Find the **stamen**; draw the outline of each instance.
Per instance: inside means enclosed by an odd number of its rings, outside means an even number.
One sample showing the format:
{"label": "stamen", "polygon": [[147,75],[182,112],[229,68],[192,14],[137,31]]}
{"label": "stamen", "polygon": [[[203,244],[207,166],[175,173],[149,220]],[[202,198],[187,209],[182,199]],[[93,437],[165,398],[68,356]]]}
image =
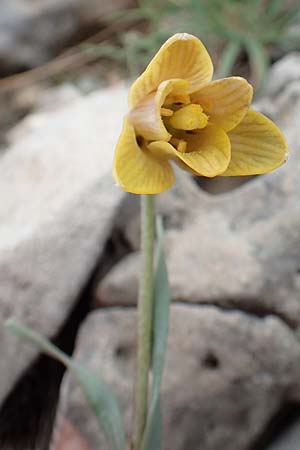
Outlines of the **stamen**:
{"label": "stamen", "polygon": [[173,137],[172,137],[170,141],[170,143],[176,147],[178,151],[183,152],[183,154],[186,150],[187,146],[187,142],[181,139],[180,139]]}
{"label": "stamen", "polygon": [[160,111],[161,112],[161,116],[169,117],[173,115],[173,111],[171,109],[165,108],[162,107]]}
{"label": "stamen", "polygon": [[200,129],[205,128],[208,122],[208,116],[202,112],[202,109],[200,105],[190,104],[179,109],[175,112],[170,119],[170,123],[172,127],[181,130],[189,130]]}
{"label": "stamen", "polygon": [[170,143],[176,147],[177,147],[180,141],[180,139],[173,137],[172,137],[170,141]]}
{"label": "stamen", "polygon": [[180,140],[178,145],[177,148],[178,151],[184,153],[186,151],[187,147],[187,142],[183,140]]}

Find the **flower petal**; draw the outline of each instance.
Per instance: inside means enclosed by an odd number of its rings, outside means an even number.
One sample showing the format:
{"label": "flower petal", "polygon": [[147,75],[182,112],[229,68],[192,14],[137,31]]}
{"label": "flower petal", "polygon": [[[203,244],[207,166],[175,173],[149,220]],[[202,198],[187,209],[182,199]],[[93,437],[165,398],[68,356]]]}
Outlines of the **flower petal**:
{"label": "flower petal", "polygon": [[128,192],[139,194],[154,194],[162,192],[170,188],[175,181],[173,169],[167,160],[158,159],[145,149],[141,149],[137,144],[134,129],[128,118],[125,118],[122,132],[117,145],[114,160],[114,178],[121,188]]}
{"label": "flower petal", "polygon": [[238,126],[228,134],[231,142],[232,157],[227,170],[223,175],[228,176],[254,175],[268,172],[276,168],[284,163],[286,159],[288,151],[288,147],[284,137],[281,132],[274,123],[262,114],[250,109],[244,118]]}
{"label": "flower petal", "polygon": [[213,177],[222,173],[227,169],[230,159],[230,142],[228,136],[222,129],[212,125],[208,125],[205,129],[203,129],[196,134],[179,133],[178,137],[184,139],[187,143],[187,152],[178,151],[174,146],[167,142],[154,142],[148,145],[151,152],[161,158],[166,158],[176,161],[181,168],[183,162],[185,166],[185,170],[190,167],[192,173],[208,177]]}
{"label": "flower petal", "polygon": [[253,94],[253,88],[246,80],[240,77],[231,77],[223,79],[217,80],[210,83],[192,95],[192,102],[200,104],[205,112],[209,115],[211,122],[227,131],[231,130],[239,124],[245,115],[251,103]]}
{"label": "flower petal", "polygon": [[180,159],[176,155],[174,146],[169,143],[170,142],[161,141],[157,141],[149,144],[148,143],[148,148],[151,152],[154,155],[158,158],[166,159],[174,161],[180,168],[186,171],[195,175],[200,175],[187,165]]}
{"label": "flower petal", "polygon": [[162,82],[159,86],[157,91],[148,95],[139,105],[130,112],[130,120],[134,127],[137,134],[148,140],[163,140],[168,141],[171,136],[165,127],[165,126],[161,117],[161,108],[167,96],[174,92],[180,95],[186,96],[188,91],[188,83],[184,80],[175,79]]}
{"label": "flower petal", "polygon": [[163,141],[156,141],[148,144],[147,146],[152,155],[153,155],[158,159],[172,160],[176,160],[176,156],[174,152],[174,148],[169,142]]}
{"label": "flower petal", "polygon": [[129,104],[131,108],[136,107],[147,95],[156,90],[161,82],[167,80],[177,78],[183,79],[188,81],[190,85],[190,92],[195,91],[205,84],[211,81],[213,70],[211,59],[206,49],[200,40],[194,36],[184,33],[178,33],[171,37],[160,49],[141,76],[134,82],[130,90],[129,97]]}
{"label": "flower petal", "polygon": [[183,162],[200,175],[208,177],[214,177],[221,174],[227,169],[230,159],[231,154],[230,147],[230,142],[228,136],[222,129],[212,125],[208,125],[205,129],[203,129],[196,134],[190,134],[186,136],[187,144],[187,150],[185,153],[174,150],[176,156],[182,160]]}

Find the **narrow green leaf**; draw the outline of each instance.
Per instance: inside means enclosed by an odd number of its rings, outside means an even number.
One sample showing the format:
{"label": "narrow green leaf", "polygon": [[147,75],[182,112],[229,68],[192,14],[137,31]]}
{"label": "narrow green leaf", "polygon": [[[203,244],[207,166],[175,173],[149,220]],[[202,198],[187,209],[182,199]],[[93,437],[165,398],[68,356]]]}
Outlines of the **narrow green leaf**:
{"label": "narrow green leaf", "polygon": [[265,78],[269,65],[269,61],[268,56],[263,46],[259,42],[254,39],[250,39],[245,41],[246,50],[249,56],[250,63],[253,81],[253,83],[256,87],[257,94],[261,92]]}
{"label": "narrow green leaf", "polygon": [[147,422],[142,444],[142,450],[162,450],[162,421],[160,400],[160,396],[158,396],[155,403],[151,403],[149,415]]}
{"label": "narrow green leaf", "polygon": [[86,398],[88,403],[95,414],[99,424],[111,445],[112,450],[125,450],[127,447],[120,411],[117,401],[110,387],[100,379],[91,371],[81,366],[66,354],[59,349],[46,338],[33,331],[27,327],[16,322],[11,319],[6,322],[6,327],[16,335],[34,344],[39,350],[64,364],[70,371],[79,384]]}
{"label": "narrow green leaf", "polygon": [[154,303],[153,326],[152,372],[153,376],[151,395],[150,408],[147,420],[146,427],[143,439],[141,450],[161,450],[161,421],[160,398],[160,391],[164,369],[169,325],[170,298],[171,298],[164,252],[163,243],[163,228],[161,219],[157,219],[157,263],[154,284]]}
{"label": "narrow green leaf", "polygon": [[166,351],[169,327],[169,315],[171,295],[169,286],[167,269],[164,251],[164,237],[163,226],[161,218],[157,218],[157,238],[158,243],[157,248],[157,264],[154,283],[154,297],[153,334],[152,369],[153,372],[152,399],[159,395],[162,379],[165,361],[165,355]]}
{"label": "narrow green leaf", "polygon": [[266,15],[272,18],[281,12],[281,10],[284,6],[286,2],[286,0],[272,0],[268,2],[266,9]]}
{"label": "narrow green leaf", "polygon": [[229,76],[232,72],[232,70],[237,58],[240,51],[240,47],[241,47],[240,41],[234,40],[230,40],[224,49],[221,56],[220,61],[217,72],[214,78],[219,79],[219,78],[223,78]]}

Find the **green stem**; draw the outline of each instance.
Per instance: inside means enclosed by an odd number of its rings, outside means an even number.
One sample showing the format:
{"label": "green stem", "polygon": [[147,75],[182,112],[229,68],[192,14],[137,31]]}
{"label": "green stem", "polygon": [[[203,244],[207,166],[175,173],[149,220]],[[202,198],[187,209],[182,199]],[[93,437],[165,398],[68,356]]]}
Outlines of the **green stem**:
{"label": "green stem", "polygon": [[139,289],[138,308],[138,367],[136,393],[136,403],[135,450],[139,450],[141,444],[147,418],[148,406],[148,395],[149,373],[151,362],[151,347],[153,296],[153,261],[154,239],[154,196],[150,195],[143,195],[141,198],[141,217],[142,221],[141,240],[142,262],[142,269]]}

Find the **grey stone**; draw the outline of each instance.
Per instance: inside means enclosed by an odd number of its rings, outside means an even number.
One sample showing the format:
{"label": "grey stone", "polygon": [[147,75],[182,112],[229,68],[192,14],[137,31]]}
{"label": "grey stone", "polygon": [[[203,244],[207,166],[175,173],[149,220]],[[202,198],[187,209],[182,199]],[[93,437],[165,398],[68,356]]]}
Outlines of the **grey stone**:
{"label": "grey stone", "polygon": [[37,350],[16,338],[3,328],[4,319],[12,316],[49,337],[56,333],[68,314],[96,263],[110,232],[110,228],[123,194],[115,185],[111,175],[111,169],[114,147],[126,107],[127,91],[121,87],[105,90],[77,100],[56,110],[44,111],[30,116],[9,134],[10,145],[0,159],[0,190],[1,194],[0,213],[0,355],[0,403],[17,378],[37,354]]}
{"label": "grey stone", "polygon": [[[196,195],[201,195],[197,186],[190,177],[178,170],[174,167],[176,177],[176,181],[170,190],[162,193],[155,198],[157,214],[163,217],[168,227],[180,229],[192,214],[192,203],[189,201]],[[139,215],[140,207],[140,196],[131,194],[127,194],[120,206],[117,220],[115,225],[121,234],[122,233],[132,251],[140,250],[140,219]],[[189,203],[190,209],[186,207]]]}
{"label": "grey stone", "polygon": [[288,428],[279,438],[276,442],[268,447],[267,450],[299,450],[300,436],[300,424],[298,420],[297,422],[292,424]]}
{"label": "grey stone", "polygon": [[[254,443],[270,419],[285,401],[290,400],[291,393],[299,388],[299,366],[300,346],[292,330],[278,318],[272,317],[260,318],[237,311],[225,312],[214,306],[173,305],[171,309],[170,332],[165,376],[162,391],[162,399],[164,423],[164,449],[181,450],[246,450]],[[127,431],[131,432],[136,345],[136,312],[132,309],[114,309],[92,312],[81,328],[76,347],[75,360],[90,368],[109,384],[116,393],[124,415]],[[85,402],[82,392],[72,377],[67,376],[63,383],[60,413],[77,426],[93,448],[103,449],[107,447],[96,421]]]}
{"label": "grey stone", "polygon": [[[35,97],[34,111],[39,111],[37,112],[55,110],[59,107],[66,105],[82,97],[80,90],[73,84],[65,82],[55,87],[44,90],[40,87],[40,92]],[[28,92],[28,90],[30,95],[30,89],[25,89],[24,93]],[[21,95],[21,93],[18,94]]]}
{"label": "grey stone", "polygon": [[296,80],[300,81],[300,52],[294,52],[288,54],[273,65],[268,75],[266,86],[266,95],[272,96],[278,94],[283,90],[292,82]]}
{"label": "grey stone", "polygon": [[137,299],[138,288],[140,267],[140,256],[139,252],[134,252],[123,258],[123,259],[110,270],[109,275],[105,277],[105,281],[100,283],[95,292],[96,301],[98,306],[128,306],[136,303]]}

